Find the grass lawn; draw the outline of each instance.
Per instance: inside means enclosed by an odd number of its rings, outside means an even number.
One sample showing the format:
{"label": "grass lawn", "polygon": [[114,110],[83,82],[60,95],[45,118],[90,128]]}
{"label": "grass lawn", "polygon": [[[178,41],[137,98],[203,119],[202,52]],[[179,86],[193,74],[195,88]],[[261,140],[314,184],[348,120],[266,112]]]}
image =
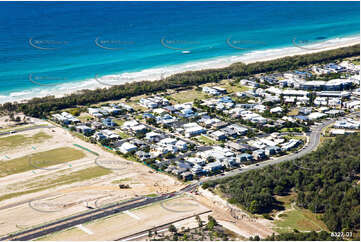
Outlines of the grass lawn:
{"label": "grass lawn", "polygon": [[148,111],[148,108],[145,107],[140,105],[138,102],[126,102],[127,105],[131,106],[134,110],[144,112]]}
{"label": "grass lawn", "polygon": [[113,119],[113,122],[117,124],[118,126],[122,126],[123,125],[125,121],[120,119]]}
{"label": "grass lawn", "polygon": [[116,130],[116,132],[122,139],[126,139],[130,137],[132,137],[122,131],[120,130]]}
{"label": "grass lawn", "polygon": [[295,229],[302,231],[313,231],[311,230],[318,231],[323,230],[328,231],[327,226],[318,218],[323,215],[312,213],[310,210],[297,207],[293,202],[297,199],[297,194],[293,192],[286,196],[275,196],[276,200],[280,201],[283,205],[287,211],[280,215],[279,220],[274,220],[274,224],[275,226],[274,230],[280,233],[291,232]]}
{"label": "grass lawn", "polygon": [[220,144],[220,142],[213,140],[205,136],[201,135],[196,137],[195,137],[198,141],[207,145],[213,145]]}
{"label": "grass lawn", "polygon": [[287,115],[290,116],[295,116],[299,114],[299,109],[298,108],[294,108],[290,110]]}
{"label": "grass lawn", "polygon": [[230,93],[241,92],[247,91],[251,88],[244,86],[243,86],[238,83],[234,83],[232,86],[231,83],[229,80],[222,80],[220,83],[215,85],[216,86],[224,88],[227,90],[227,93]]}
{"label": "grass lawn", "polygon": [[302,127],[296,127],[292,128],[283,128],[279,131],[282,132],[302,132]]}
{"label": "grass lawn", "polygon": [[148,197],[157,197],[159,195],[155,194],[149,194],[144,196]]}
{"label": "grass lawn", "polygon": [[88,122],[86,121],[94,119],[90,114],[86,113],[82,113],[77,117],[80,121],[84,122]]}
{"label": "grass lawn", "polygon": [[355,65],[360,65],[360,60],[354,60],[351,62]]}
{"label": "grass lawn", "polygon": [[38,132],[40,133],[35,134],[32,136],[26,136],[19,134],[9,136],[1,138],[0,139],[0,151],[5,151],[10,148],[14,148],[20,146],[29,144],[34,143],[40,143],[45,141],[46,140],[51,138],[52,136],[49,135],[43,132]]}
{"label": "grass lawn", "polygon": [[203,100],[201,99],[206,99],[206,94],[200,91],[196,91],[194,88],[193,90],[181,91],[182,92],[175,93],[169,96],[171,99],[178,103],[184,103],[193,101],[196,99]]}
{"label": "grass lawn", "polygon": [[80,159],[85,157],[85,154],[83,152],[73,148],[67,147],[62,147],[64,148],[59,148],[43,152],[36,153],[32,155],[25,156],[18,158],[6,161],[0,163],[1,170],[0,177],[3,177],[9,175],[23,172],[39,168],[43,168],[58,164]]}
{"label": "grass lawn", "polygon": [[64,185],[91,179],[110,174],[111,172],[110,170],[106,169],[97,166],[95,167],[91,167],[71,173],[60,176],[53,179],[47,179],[45,182],[44,179],[40,180],[40,177],[37,177],[39,180],[25,185],[25,187],[30,189],[25,191],[12,193],[0,196],[0,201],[8,199],[26,194],[32,193],[44,190],[58,186]]}
{"label": "grass lawn", "polygon": [[280,220],[275,220],[274,222],[275,226],[274,230],[280,233],[291,232],[295,229],[296,229],[302,232],[303,231],[317,231],[324,230],[328,231],[327,227],[322,221],[317,218],[318,215],[317,215],[306,209],[296,208],[294,209],[284,213]]}
{"label": "grass lawn", "polygon": [[333,140],[337,137],[329,137],[321,136],[320,139],[320,144],[321,144],[327,141],[328,140]]}
{"label": "grass lawn", "polygon": [[275,199],[281,202],[285,208],[286,209],[292,208],[291,207],[291,203],[297,199],[297,194],[295,193],[291,193],[291,194],[284,196],[275,196]]}
{"label": "grass lawn", "polygon": [[240,92],[248,91],[249,89],[248,87],[239,85],[240,84],[236,84],[232,86],[230,85],[220,86],[226,89],[227,91],[227,93],[231,93]]}
{"label": "grass lawn", "polygon": [[292,139],[301,140],[305,142],[306,142],[307,138],[304,136],[296,136],[298,135],[294,136],[288,135],[283,137],[285,138]]}
{"label": "grass lawn", "polygon": [[25,125],[21,125],[13,127],[4,128],[0,129],[0,132],[4,132],[13,131],[20,130],[26,128],[36,127],[43,126],[45,127],[49,125],[47,124],[39,124],[35,125],[23,124]]}

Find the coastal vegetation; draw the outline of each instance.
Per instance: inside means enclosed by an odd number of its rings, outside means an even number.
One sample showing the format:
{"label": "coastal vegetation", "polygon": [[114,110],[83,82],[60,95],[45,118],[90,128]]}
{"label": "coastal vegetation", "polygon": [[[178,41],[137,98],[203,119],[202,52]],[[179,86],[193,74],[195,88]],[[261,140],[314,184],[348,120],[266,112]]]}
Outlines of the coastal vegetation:
{"label": "coastal vegetation", "polygon": [[46,117],[50,112],[67,108],[74,108],[78,106],[85,106],[97,103],[124,98],[130,98],[134,96],[145,94],[152,94],[161,91],[201,85],[202,84],[213,82],[228,78],[239,79],[250,75],[275,71],[284,71],[301,67],[316,63],[325,63],[348,57],[359,56],[360,52],[360,45],[353,46],[315,53],[281,58],[273,60],[253,63],[249,64],[240,63],[236,63],[224,68],[200,70],[201,71],[190,71],[173,75],[162,80],[154,81],[147,81],[128,83],[114,87],[92,90],[84,90],[62,97],[49,96],[41,98],[35,98],[23,103],[5,103],[0,106],[0,111],[17,112],[22,112],[27,115],[35,117]]}
{"label": "coastal vegetation", "polygon": [[148,237],[150,241],[225,241],[234,240],[235,238],[234,234],[220,225],[218,223],[212,216],[208,215],[208,221],[204,221],[197,215],[195,218],[198,225],[196,228],[187,228],[183,227],[178,229],[173,225],[168,226],[168,232],[166,235],[163,233],[161,234],[156,231],[148,230]]}
{"label": "coastal vegetation", "polygon": [[[338,136],[333,140],[328,140],[317,150],[299,159],[241,174],[237,176],[204,183],[203,187],[223,193],[227,197],[229,202],[240,206],[253,214],[272,214],[276,211],[285,210],[285,202],[280,198],[296,194],[292,200],[286,203],[298,208],[292,211],[307,209],[319,218],[327,226],[328,230],[322,228],[318,229],[351,234],[348,239],[359,239],[360,189],[359,185],[360,153],[360,137],[358,133],[348,135]],[[290,236],[281,234],[283,240],[289,237],[293,240],[303,239],[303,235]],[[309,239],[315,234],[309,233]],[[322,237],[315,236],[316,240]]]}
{"label": "coastal vegetation", "polygon": [[[264,239],[266,241],[330,241],[343,240],[343,239],[335,237],[333,237],[328,233],[324,231],[322,231],[318,233],[314,231],[310,232],[302,233],[299,232],[287,233],[281,233],[283,234],[269,236]],[[250,238],[251,241],[260,241],[259,237],[255,236]]]}

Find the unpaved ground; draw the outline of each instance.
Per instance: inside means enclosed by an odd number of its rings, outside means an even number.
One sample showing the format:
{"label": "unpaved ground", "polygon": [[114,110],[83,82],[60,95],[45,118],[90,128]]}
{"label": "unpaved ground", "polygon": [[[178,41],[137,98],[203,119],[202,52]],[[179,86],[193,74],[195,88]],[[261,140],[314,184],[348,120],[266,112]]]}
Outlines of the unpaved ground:
{"label": "unpaved ground", "polygon": [[[22,229],[26,227],[33,226],[89,209],[85,206],[95,206],[96,200],[100,206],[112,202],[129,199],[139,195],[156,194],[165,193],[178,190],[185,185],[166,175],[154,172],[149,168],[141,164],[126,160],[118,156],[103,150],[99,146],[91,144],[74,137],[62,128],[57,127],[51,129],[47,128],[23,132],[21,134],[28,135],[32,135],[40,131],[45,132],[54,137],[42,143],[25,145],[20,148],[10,150],[7,154],[11,159],[55,148],[67,146],[81,150],[87,155],[83,159],[53,166],[51,170],[39,169],[22,173],[7,176],[0,179],[0,196],[11,193],[25,191],[30,188],[40,187],[55,178],[91,167],[97,167],[105,164],[105,167],[110,168],[111,173],[104,176],[53,188],[24,195],[1,201],[0,206],[1,215],[0,218],[0,235],[2,235]],[[78,144],[87,148],[99,154],[98,161],[96,155],[76,147],[72,144]],[[127,184],[131,187],[128,189],[119,189],[118,184]],[[36,200],[31,203],[35,209],[28,205],[30,200]],[[114,162],[110,166],[108,161]]]}
{"label": "unpaved ground", "polygon": [[237,207],[230,204],[216,195],[207,190],[200,189],[200,195],[196,197],[199,202],[213,211],[214,218],[222,225],[227,228],[246,238],[257,235],[264,238],[277,232],[272,230],[273,225],[271,221],[264,219],[251,216]]}
{"label": "unpaved ground", "polygon": [[[5,115],[0,117],[0,129],[5,129],[9,128],[16,127],[17,122],[11,120],[9,115]],[[23,121],[25,116],[22,114],[21,114],[14,115],[14,118],[19,117],[21,121]],[[32,118],[29,118],[30,119],[25,121],[31,122]],[[28,118],[27,116],[26,119]]]}
{"label": "unpaved ground", "polygon": [[[169,200],[162,203],[156,203],[145,207],[132,210],[125,213],[121,213],[104,219],[97,220],[91,223],[83,224],[92,234],[88,234],[78,227],[74,227],[68,230],[63,231],[41,238],[43,240],[57,241],[62,240],[68,241],[69,240],[83,241],[96,240],[113,240],[146,230],[151,229],[157,226],[165,224],[203,212],[205,212],[209,209],[199,204],[190,209],[189,202],[190,197],[181,197]],[[185,227],[190,226],[195,223],[195,218],[191,218],[186,222],[181,222],[175,225]],[[184,212],[176,211],[171,211],[166,208],[183,211]]]}

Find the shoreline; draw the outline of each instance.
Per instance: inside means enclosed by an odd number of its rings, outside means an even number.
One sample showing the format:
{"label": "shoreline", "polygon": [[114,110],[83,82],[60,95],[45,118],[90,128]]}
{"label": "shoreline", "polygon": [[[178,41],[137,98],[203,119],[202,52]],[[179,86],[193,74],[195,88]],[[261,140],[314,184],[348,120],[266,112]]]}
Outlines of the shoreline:
{"label": "shoreline", "polygon": [[94,90],[98,88],[108,88],[114,85],[120,85],[129,82],[136,82],[144,80],[152,81],[160,79],[171,75],[188,71],[195,71],[207,69],[212,69],[223,68],[235,63],[240,62],[247,64],[258,62],[267,61],[290,56],[309,54],[360,44],[360,36],[352,36],[350,37],[338,38],[310,44],[302,46],[297,45],[297,43],[293,43],[293,46],[260,50],[256,50],[237,56],[222,56],[210,59],[200,60],[174,65],[147,69],[131,73],[115,74],[98,77],[96,75],[91,79],[82,80],[49,86],[46,88],[42,87],[25,90],[17,92],[13,92],[5,96],[0,95],[0,104],[8,102],[14,102],[25,103],[32,98],[49,96],[62,97],[85,89]]}

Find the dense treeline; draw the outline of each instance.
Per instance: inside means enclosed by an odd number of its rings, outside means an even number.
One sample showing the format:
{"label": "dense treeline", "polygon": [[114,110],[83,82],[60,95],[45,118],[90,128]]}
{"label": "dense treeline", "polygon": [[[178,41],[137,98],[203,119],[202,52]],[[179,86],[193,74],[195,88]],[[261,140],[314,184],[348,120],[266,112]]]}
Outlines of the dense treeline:
{"label": "dense treeline", "polygon": [[359,134],[349,135],[339,136],[333,141],[329,140],[321,147],[316,151],[311,153],[300,159],[283,163],[258,170],[251,171],[237,176],[204,183],[203,187],[218,187],[222,192],[228,196],[229,202],[239,204],[252,213],[267,213],[272,209],[279,205],[273,195],[287,195],[291,190],[297,193],[296,205],[308,209],[314,212],[323,214],[322,219],[330,231],[359,231],[360,199],[359,175],[360,163],[360,138]]}
{"label": "dense treeline", "polygon": [[6,103],[0,106],[0,110],[14,111],[23,112],[29,116],[40,117],[46,116],[49,112],[61,109],[73,107],[80,105],[87,105],[105,101],[121,99],[138,95],[154,93],[168,89],[172,89],[181,87],[194,86],[210,82],[214,82],[229,76],[234,78],[248,76],[246,75],[275,71],[284,71],[316,63],[325,62],[329,62],[337,59],[360,55],[360,45],[353,46],[311,54],[282,58],[274,60],[254,63],[246,65],[242,63],[237,63],[225,68],[186,72],[173,75],[163,80],[153,81],[145,81],[115,86],[108,88],[92,90],[86,90],[59,98],[52,96],[41,98],[35,98],[30,100],[26,103]]}

